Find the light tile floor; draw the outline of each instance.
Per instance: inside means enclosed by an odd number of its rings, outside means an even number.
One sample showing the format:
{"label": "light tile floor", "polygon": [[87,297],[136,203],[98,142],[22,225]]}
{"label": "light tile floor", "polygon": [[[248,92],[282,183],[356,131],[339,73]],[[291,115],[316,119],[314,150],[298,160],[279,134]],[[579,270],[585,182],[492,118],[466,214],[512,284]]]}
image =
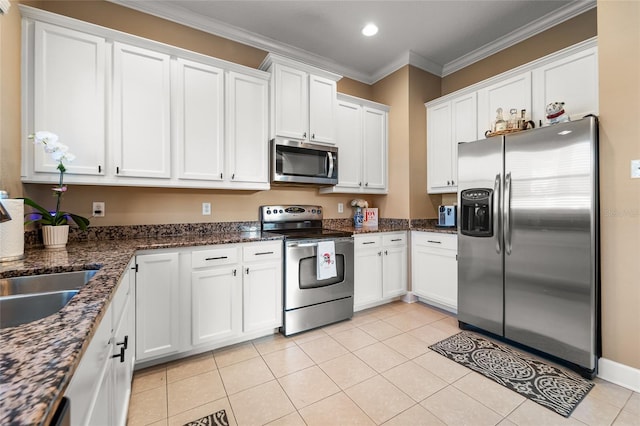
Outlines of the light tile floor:
{"label": "light tile floor", "polygon": [[640,394],[599,379],[595,380],[596,385],[569,418],[562,417],[472,371],[429,350],[428,346],[459,331],[454,317],[419,303],[410,304],[396,302],[357,313],[353,319],[287,338],[279,334],[139,371],[134,376],[128,425],[181,425],[225,408],[232,425],[419,425],[612,425],[640,425]]}

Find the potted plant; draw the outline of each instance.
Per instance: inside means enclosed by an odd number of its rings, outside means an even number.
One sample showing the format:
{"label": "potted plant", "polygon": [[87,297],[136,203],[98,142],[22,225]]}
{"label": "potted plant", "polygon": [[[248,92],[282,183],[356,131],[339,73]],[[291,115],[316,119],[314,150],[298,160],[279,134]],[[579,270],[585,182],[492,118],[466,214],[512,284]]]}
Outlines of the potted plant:
{"label": "potted plant", "polygon": [[33,219],[26,221],[25,225],[31,223],[40,223],[42,227],[43,241],[46,248],[61,248],[67,245],[69,227],[68,223],[71,219],[82,231],[86,230],[90,222],[87,218],[68,212],[60,211],[61,203],[63,194],[67,191],[67,187],[63,183],[64,174],[66,170],[64,163],[73,161],[76,157],[68,151],[68,146],[58,142],[58,136],[53,133],[45,131],[39,131],[34,134],[30,135],[28,139],[33,139],[35,144],[42,146],[46,153],[50,154],[53,160],[58,163],[57,169],[60,174],[58,185],[52,188],[53,195],[56,199],[56,206],[54,211],[50,211],[28,198],[24,198],[24,203],[37,210],[29,214]]}

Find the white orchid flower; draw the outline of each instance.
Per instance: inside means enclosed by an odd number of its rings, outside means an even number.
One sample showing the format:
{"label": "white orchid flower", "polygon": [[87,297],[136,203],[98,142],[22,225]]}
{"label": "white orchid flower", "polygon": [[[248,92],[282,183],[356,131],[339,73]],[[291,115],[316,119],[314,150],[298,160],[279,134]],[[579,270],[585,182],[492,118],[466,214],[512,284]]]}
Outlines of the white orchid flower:
{"label": "white orchid flower", "polygon": [[33,139],[35,144],[40,145],[45,145],[53,144],[55,145],[58,141],[58,136],[52,132],[44,131],[39,131],[34,134],[29,136],[30,139]]}
{"label": "white orchid flower", "polygon": [[68,150],[58,150],[51,153],[51,157],[57,162],[66,163],[74,161],[76,157],[73,153],[65,152]]}

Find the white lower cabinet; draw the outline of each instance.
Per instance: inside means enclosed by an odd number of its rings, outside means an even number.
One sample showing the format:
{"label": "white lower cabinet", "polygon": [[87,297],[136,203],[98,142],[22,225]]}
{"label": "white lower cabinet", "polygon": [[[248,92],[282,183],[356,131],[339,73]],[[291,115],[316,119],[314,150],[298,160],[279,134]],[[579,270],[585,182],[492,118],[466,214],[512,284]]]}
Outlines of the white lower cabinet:
{"label": "white lower cabinet", "polygon": [[432,232],[412,231],[412,245],[411,249],[412,269],[412,292],[426,302],[452,312],[457,312],[457,235]]}
{"label": "white lower cabinet", "polygon": [[385,303],[396,297],[404,295],[407,291],[407,234],[404,232],[362,234],[354,236],[354,311],[360,310]]}
{"label": "white lower cabinet", "polygon": [[137,301],[137,360],[146,366],[160,361],[187,356],[272,333],[274,329],[282,325],[282,240],[182,248],[174,251],[156,254],[150,251],[137,256],[138,266]]}
{"label": "white lower cabinet", "polygon": [[70,383],[65,392],[65,396],[71,400],[71,425],[126,425],[127,414],[135,359],[135,334],[134,323],[135,315],[134,292],[135,286],[131,283],[135,278],[128,267],[121,279],[120,285],[77,368]]}
{"label": "white lower cabinet", "polygon": [[159,253],[140,254],[136,256],[137,267],[136,288],[136,354],[138,361],[159,357],[177,352],[179,348],[179,299],[180,285],[178,271],[178,252],[161,252]]}

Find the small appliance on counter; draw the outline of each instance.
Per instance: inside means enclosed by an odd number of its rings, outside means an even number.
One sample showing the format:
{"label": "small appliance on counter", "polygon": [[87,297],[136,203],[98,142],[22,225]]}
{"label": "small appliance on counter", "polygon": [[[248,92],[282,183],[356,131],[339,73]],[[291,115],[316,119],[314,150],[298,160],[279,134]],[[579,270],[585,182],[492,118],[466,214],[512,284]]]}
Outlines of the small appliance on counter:
{"label": "small appliance on counter", "polygon": [[456,205],[440,205],[439,208],[438,222],[437,227],[456,227]]}

